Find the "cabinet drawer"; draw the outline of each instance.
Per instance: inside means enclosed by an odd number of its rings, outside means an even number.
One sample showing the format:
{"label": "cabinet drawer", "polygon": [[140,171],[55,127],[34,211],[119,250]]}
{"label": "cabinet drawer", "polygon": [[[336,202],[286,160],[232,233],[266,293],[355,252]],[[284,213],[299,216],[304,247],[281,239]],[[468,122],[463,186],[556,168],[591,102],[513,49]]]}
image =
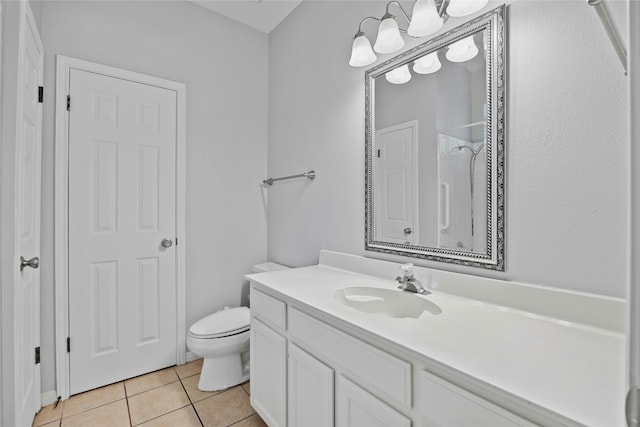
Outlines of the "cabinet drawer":
{"label": "cabinet drawer", "polygon": [[474,427],[506,427],[521,426],[532,427],[536,425],[486,400],[426,371],[419,371],[418,376],[418,387],[421,387],[421,394],[425,400],[420,406],[422,414],[427,421],[427,426],[443,426]]}
{"label": "cabinet drawer", "polygon": [[252,288],[250,295],[251,315],[259,318],[264,321],[266,321],[275,326],[282,329],[286,329],[286,304],[262,292]]}
{"label": "cabinet drawer", "polygon": [[372,386],[381,394],[385,394],[385,399],[393,400],[407,409],[411,409],[411,365],[408,363],[321,322],[293,308],[289,308],[289,331],[294,340],[305,345],[311,353],[327,361],[331,361],[340,366],[354,379],[363,386]]}

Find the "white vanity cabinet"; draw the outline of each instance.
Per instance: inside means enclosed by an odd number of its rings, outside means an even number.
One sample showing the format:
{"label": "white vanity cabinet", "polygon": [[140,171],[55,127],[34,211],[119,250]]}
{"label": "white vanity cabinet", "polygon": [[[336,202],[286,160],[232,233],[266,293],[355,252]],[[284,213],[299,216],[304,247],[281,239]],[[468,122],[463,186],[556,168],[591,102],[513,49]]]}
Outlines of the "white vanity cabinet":
{"label": "white vanity cabinet", "polygon": [[398,352],[385,347],[386,351],[333,326],[292,301],[288,304],[255,288],[252,283],[251,295],[251,404],[270,427],[415,427],[450,426],[489,427],[534,426],[530,422],[423,369],[424,364],[420,360],[407,357],[411,362],[397,356]]}

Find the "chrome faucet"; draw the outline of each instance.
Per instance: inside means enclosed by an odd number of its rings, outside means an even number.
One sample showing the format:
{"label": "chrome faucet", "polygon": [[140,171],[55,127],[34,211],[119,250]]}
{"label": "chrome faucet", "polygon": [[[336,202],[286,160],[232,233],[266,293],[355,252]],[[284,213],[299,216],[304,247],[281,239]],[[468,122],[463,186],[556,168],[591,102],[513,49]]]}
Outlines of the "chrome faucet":
{"label": "chrome faucet", "polygon": [[426,295],[431,293],[424,288],[419,280],[412,274],[413,264],[411,263],[407,263],[400,266],[402,272],[402,276],[396,277],[396,280],[399,284],[398,288],[404,291],[416,293]]}

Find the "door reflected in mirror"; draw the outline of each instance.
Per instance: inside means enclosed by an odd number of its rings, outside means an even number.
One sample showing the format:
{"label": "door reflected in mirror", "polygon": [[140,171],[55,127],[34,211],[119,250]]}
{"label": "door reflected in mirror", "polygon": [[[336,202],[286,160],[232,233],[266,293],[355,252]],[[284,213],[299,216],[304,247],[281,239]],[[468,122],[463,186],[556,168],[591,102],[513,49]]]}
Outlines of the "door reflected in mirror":
{"label": "door reflected in mirror", "polygon": [[501,270],[504,266],[503,242],[504,106],[504,7],[501,7],[367,71],[367,222],[366,249]]}

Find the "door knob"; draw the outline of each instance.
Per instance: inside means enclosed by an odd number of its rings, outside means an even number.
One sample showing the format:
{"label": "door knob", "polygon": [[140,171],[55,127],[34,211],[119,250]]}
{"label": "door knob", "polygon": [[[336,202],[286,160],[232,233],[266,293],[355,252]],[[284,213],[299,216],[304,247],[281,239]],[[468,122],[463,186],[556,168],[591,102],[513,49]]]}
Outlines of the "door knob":
{"label": "door knob", "polygon": [[25,267],[29,267],[35,269],[39,268],[39,259],[38,257],[34,257],[28,260],[26,260],[22,255],[20,258],[20,271],[23,271]]}
{"label": "door knob", "polygon": [[406,234],[408,235],[412,233],[412,229],[409,227],[408,227],[403,230],[405,235]]}
{"label": "door knob", "polygon": [[161,244],[162,247],[167,248],[171,247],[173,244],[172,239],[167,238],[163,238],[165,239],[162,239]]}

